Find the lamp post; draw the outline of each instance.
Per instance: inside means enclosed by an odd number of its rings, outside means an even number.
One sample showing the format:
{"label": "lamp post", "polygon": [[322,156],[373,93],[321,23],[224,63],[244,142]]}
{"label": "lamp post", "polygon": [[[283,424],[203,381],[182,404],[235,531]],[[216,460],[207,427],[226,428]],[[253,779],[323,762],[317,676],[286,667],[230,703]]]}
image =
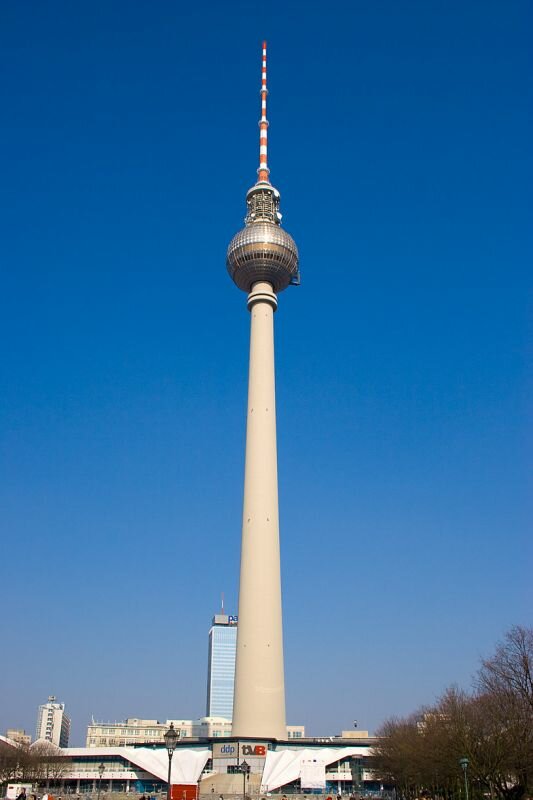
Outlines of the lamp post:
{"label": "lamp post", "polygon": [[174,728],[173,722],[171,722],[169,728],[164,735],[165,744],[167,751],[169,760],[168,773],[168,783],[167,800],[171,800],[171,766],[173,754],[180,734]]}
{"label": "lamp post", "polygon": [[464,775],[465,793],[465,800],[469,800],[468,785],[467,772],[469,764],[469,758],[464,757],[459,760],[459,763],[463,770]]}
{"label": "lamp post", "polygon": [[98,767],[99,777],[98,796],[98,800],[100,800],[101,788],[102,779],[105,769],[105,765],[101,762]]}
{"label": "lamp post", "polygon": [[246,784],[247,778],[249,779],[250,770],[250,766],[244,759],[240,766],[240,769],[243,775],[243,800],[246,800]]}

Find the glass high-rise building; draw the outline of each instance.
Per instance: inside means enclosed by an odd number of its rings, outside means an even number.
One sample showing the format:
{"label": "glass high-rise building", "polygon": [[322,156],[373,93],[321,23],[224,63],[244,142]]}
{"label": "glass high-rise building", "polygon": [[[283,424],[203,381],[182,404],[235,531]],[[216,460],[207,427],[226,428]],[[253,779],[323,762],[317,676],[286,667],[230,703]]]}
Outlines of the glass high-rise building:
{"label": "glass high-rise building", "polygon": [[237,626],[237,617],[220,614],[214,616],[209,633],[208,668],[207,697],[207,709],[206,713],[208,717],[216,716],[232,720],[233,706]]}

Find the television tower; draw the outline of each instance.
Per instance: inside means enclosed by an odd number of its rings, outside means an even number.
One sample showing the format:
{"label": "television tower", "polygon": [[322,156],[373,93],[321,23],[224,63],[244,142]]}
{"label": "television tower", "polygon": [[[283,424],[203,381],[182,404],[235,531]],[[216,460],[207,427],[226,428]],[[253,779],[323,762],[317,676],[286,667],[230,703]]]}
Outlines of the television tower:
{"label": "television tower", "polygon": [[237,641],[232,736],[286,739],[278,505],[273,318],[277,305],[277,294],[291,284],[299,284],[298,251],[292,237],[281,228],[280,193],[270,184],[267,160],[267,91],[266,46],[264,41],[262,51],[260,146],[258,181],[246,194],[247,211],[244,228],[234,236],[227,250],[227,268],[235,284],[248,294],[247,305],[251,315],[251,325],[244,493]]}

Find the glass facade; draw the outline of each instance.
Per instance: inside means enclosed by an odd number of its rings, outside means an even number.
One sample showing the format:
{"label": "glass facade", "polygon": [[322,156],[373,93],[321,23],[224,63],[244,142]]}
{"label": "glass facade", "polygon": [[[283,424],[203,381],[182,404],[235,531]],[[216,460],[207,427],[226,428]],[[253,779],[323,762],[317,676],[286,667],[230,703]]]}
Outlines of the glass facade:
{"label": "glass facade", "polygon": [[217,716],[232,720],[234,684],[237,628],[237,624],[214,624],[210,630],[209,635],[207,703],[207,717]]}

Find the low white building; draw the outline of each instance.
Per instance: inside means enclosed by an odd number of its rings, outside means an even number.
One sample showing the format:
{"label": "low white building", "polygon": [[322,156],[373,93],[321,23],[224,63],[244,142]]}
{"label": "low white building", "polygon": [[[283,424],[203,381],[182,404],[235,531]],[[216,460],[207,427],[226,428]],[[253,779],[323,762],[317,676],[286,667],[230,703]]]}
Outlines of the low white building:
{"label": "low white building", "polygon": [[[244,760],[250,768],[250,793],[298,793],[313,790],[344,795],[366,789],[378,794],[383,788],[368,769],[374,739],[362,739],[357,743],[335,737],[320,739],[290,740],[283,742],[222,737],[201,740],[190,737],[178,742],[172,758],[172,784],[181,787],[178,792],[182,800],[193,800],[199,795],[216,796],[240,793],[242,785],[242,764]],[[148,793],[166,791],[169,759],[163,742],[146,746],[117,746],[74,748],[58,748],[54,760],[53,790],[62,795],[125,792]]]}

